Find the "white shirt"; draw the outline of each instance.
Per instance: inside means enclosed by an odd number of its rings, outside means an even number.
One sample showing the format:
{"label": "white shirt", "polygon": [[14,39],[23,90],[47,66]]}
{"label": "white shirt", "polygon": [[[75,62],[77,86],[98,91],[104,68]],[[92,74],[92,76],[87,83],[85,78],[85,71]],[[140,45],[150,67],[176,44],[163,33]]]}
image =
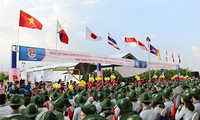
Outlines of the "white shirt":
{"label": "white shirt", "polygon": [[76,107],[78,108],[75,108],[73,116],[73,119],[71,120],[81,120],[81,107]]}
{"label": "white shirt", "polygon": [[164,102],[165,108],[168,108],[170,111],[172,108],[174,103],[172,101],[168,100],[169,101]]}
{"label": "white shirt", "polygon": [[37,115],[36,120],[39,120],[42,115],[47,111],[48,111],[48,109],[43,107],[41,112]]}
{"label": "white shirt", "polygon": [[154,112],[154,110],[152,109],[147,109],[143,108],[143,109],[139,115],[143,120],[151,120],[151,117],[149,116],[152,116]]}
{"label": "white shirt", "polygon": [[200,101],[198,101],[194,103],[195,108],[195,112],[197,112],[200,116]]}
{"label": "white shirt", "polygon": [[[0,116],[8,117],[6,116],[10,114],[11,114],[12,110],[13,111],[11,107],[9,106],[0,106]],[[19,108],[19,112],[20,111],[23,109],[25,109],[25,106],[23,105]]]}
{"label": "white shirt", "polygon": [[192,118],[195,112],[191,111],[187,108],[184,106],[183,106],[181,110],[180,109],[180,113],[178,109],[175,116],[175,120],[181,120],[179,119],[183,118],[183,120],[192,120]]}
{"label": "white shirt", "polygon": [[93,104],[96,106],[97,112],[98,115],[101,111],[101,107],[99,102],[94,101]]}

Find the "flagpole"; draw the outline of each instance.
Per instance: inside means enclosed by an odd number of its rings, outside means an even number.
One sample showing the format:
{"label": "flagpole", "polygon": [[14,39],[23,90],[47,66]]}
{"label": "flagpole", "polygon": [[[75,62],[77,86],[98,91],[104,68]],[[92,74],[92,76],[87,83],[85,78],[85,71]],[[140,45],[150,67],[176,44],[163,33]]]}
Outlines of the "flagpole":
{"label": "flagpole", "polygon": [[20,27],[18,25],[18,29],[17,42],[17,46],[19,46],[19,39]]}
{"label": "flagpole", "polygon": [[[149,37],[147,37],[146,40],[148,43],[148,60],[150,64],[150,41],[151,41]],[[148,66],[149,74],[149,82],[151,82],[151,75],[150,68]]]}
{"label": "flagpole", "polygon": [[56,22],[56,37],[55,35],[56,39],[56,51],[57,49],[57,37],[58,25],[58,19]]}

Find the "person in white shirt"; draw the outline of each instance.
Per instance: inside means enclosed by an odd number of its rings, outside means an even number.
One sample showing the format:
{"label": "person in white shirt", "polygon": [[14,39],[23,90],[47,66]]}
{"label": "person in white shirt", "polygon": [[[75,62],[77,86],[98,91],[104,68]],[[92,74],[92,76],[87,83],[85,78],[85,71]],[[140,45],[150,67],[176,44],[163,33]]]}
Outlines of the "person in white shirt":
{"label": "person in white shirt", "polygon": [[175,117],[176,120],[182,120],[180,119],[187,120],[192,120],[192,118],[195,112],[194,111],[195,108],[191,101],[190,102],[191,98],[192,98],[190,93],[186,91],[187,92],[181,93],[179,94],[181,98],[181,103],[182,103],[184,104],[180,104],[177,110]]}
{"label": "person in white shirt", "polygon": [[189,91],[190,93],[191,95],[192,93],[192,100],[193,104],[195,107],[195,112],[197,112],[200,116],[200,89],[196,88],[193,89]]}
{"label": "person in white shirt", "polygon": [[151,109],[150,105],[149,105],[151,101],[147,93],[143,93],[138,99],[140,101],[142,105],[142,110],[140,114],[138,115],[144,120],[151,120],[151,118],[153,114],[154,110],[152,109]]}
{"label": "person in white shirt", "polygon": [[20,115],[21,113],[19,107],[20,109],[20,106],[24,104],[24,100],[22,98],[19,94],[13,94],[10,99],[10,101],[8,101],[7,105],[9,105],[12,109],[12,110],[9,115],[4,116],[6,117],[10,117],[14,115]]}
{"label": "person in white shirt", "polygon": [[81,109],[80,104],[84,104],[83,105],[86,103],[87,99],[85,96],[80,95],[75,98],[75,103],[79,106],[76,107],[74,111],[73,118],[72,120],[81,120]]}

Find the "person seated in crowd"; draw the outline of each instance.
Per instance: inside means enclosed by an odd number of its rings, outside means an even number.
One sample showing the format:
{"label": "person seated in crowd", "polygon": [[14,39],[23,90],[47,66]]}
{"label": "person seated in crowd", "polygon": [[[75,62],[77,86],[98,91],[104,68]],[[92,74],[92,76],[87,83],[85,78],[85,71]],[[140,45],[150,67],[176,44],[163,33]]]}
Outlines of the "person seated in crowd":
{"label": "person seated in crowd", "polygon": [[97,110],[95,105],[91,104],[86,104],[88,105],[81,105],[81,119],[84,120],[86,117],[87,116],[92,114],[93,115],[94,113],[95,115]]}
{"label": "person seated in crowd", "polygon": [[71,120],[81,120],[81,109],[80,105],[82,104],[83,105],[87,102],[87,98],[85,96],[79,95],[80,96],[76,96],[75,101],[76,105],[77,103],[75,110],[74,109],[73,119]]}
{"label": "person seated in crowd", "polygon": [[138,115],[144,120],[151,120],[151,118],[153,114],[154,110],[152,108],[151,110],[150,104],[151,100],[148,95],[147,93],[143,93],[138,99],[140,101],[142,105],[142,110],[140,114]]}
{"label": "person seated in crowd", "polygon": [[200,116],[200,89],[196,88],[193,89],[189,91],[192,96],[192,100],[193,104],[195,107],[195,112],[197,112]]}
{"label": "person seated in crowd", "polygon": [[102,107],[100,115],[104,117],[105,118],[112,118],[114,114],[112,110],[114,107],[115,105],[116,104],[109,99],[107,98],[105,99],[100,103],[101,109]]}
{"label": "person seated in crowd", "polygon": [[30,103],[26,108],[21,110],[21,115],[25,116],[31,119],[31,120],[35,120],[37,115],[43,110],[41,108],[37,108],[37,107],[34,103]]}
{"label": "person seated in crowd", "polygon": [[180,119],[187,120],[191,120],[195,112],[194,111],[195,107],[194,106],[190,100],[191,100],[192,96],[188,91],[184,91],[186,92],[180,93],[181,101],[181,103],[178,108],[176,112],[175,119],[178,120],[182,120]]}
{"label": "person seated in crowd", "polygon": [[7,104],[8,105],[12,108],[12,112],[11,110],[10,113],[4,117],[9,117],[15,115],[20,115],[21,113],[19,107],[20,109],[20,105],[21,107],[24,103],[24,101],[22,97],[18,94],[13,94]]}
{"label": "person seated in crowd", "polygon": [[37,115],[36,120],[40,120],[38,119],[47,111],[49,110],[45,107],[43,107],[45,100],[44,96],[40,95],[36,95],[35,97],[34,95],[31,101],[31,103],[34,103],[37,107],[38,109],[42,109],[42,111]]}
{"label": "person seated in crowd", "polygon": [[128,99],[124,98],[117,100],[117,105],[120,110],[120,113],[117,118],[119,120],[123,120],[127,119],[131,116],[135,114],[137,114],[133,112],[132,109],[132,104]]}

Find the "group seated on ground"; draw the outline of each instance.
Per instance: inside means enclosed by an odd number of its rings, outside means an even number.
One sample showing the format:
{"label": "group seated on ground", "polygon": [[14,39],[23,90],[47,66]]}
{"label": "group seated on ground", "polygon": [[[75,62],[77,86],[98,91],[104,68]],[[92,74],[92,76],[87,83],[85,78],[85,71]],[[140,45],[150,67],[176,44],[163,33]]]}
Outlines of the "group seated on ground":
{"label": "group seated on ground", "polygon": [[[5,94],[0,94],[0,120],[13,120],[11,119],[20,120],[174,120],[172,119],[179,120],[198,120],[200,113],[200,80],[187,80],[189,81],[174,82],[170,81],[166,82],[151,83],[139,84],[129,83],[131,84],[121,84],[106,86],[108,85],[100,86],[92,86],[90,90],[88,87],[78,86],[74,87],[74,89],[69,89],[68,87],[54,88],[47,90],[45,83],[36,83],[36,86],[30,87],[23,86],[16,89],[12,89],[17,83],[8,86],[8,90]],[[19,90],[23,88],[23,90]],[[27,84],[30,85],[31,83]]]}

